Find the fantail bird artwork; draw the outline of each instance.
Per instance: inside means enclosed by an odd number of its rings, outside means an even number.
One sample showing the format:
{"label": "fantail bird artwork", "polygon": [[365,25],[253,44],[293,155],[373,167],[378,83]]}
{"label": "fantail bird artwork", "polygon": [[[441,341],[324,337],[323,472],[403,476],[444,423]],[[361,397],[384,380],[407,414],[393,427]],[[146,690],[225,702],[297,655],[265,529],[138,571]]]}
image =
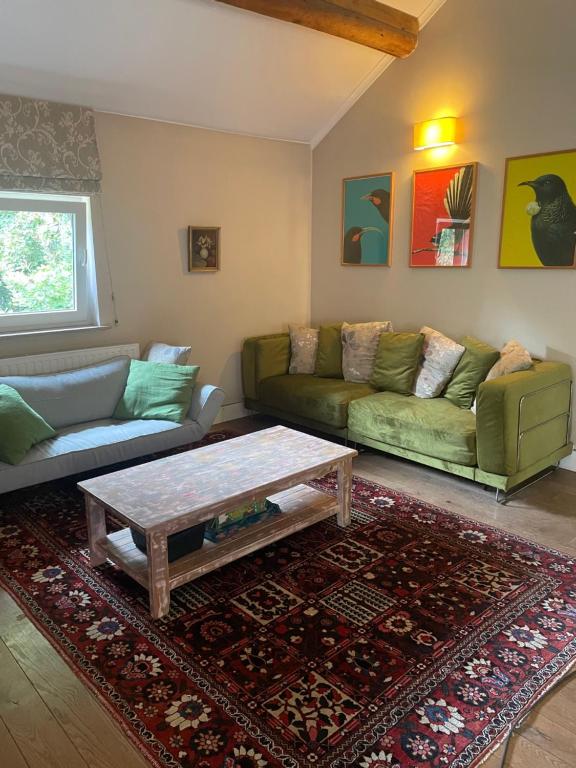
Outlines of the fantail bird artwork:
{"label": "fantail bird artwork", "polygon": [[455,266],[457,259],[461,265],[465,265],[468,257],[467,250],[467,235],[469,231],[472,213],[473,193],[475,165],[467,165],[457,169],[450,179],[443,194],[442,205],[446,213],[446,218],[436,218],[437,230],[430,239],[430,246],[413,249],[412,253],[433,252],[436,266]]}
{"label": "fantail bird artwork", "polygon": [[519,186],[528,186],[535,192],[535,202],[529,203],[526,211],[531,217],[530,229],[533,247],[542,265],[546,267],[568,267],[574,265],[576,253],[576,207],[568,191],[565,181],[557,174],[544,174],[533,180],[520,182]]}

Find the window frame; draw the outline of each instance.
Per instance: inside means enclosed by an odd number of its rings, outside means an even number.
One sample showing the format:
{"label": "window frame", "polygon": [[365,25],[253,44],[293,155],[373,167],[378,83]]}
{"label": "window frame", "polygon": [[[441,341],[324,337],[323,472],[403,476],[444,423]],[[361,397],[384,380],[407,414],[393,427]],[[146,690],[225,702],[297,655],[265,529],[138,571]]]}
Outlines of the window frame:
{"label": "window frame", "polygon": [[45,311],[0,314],[0,336],[17,333],[28,333],[79,328],[98,324],[98,306],[94,254],[91,207],[91,200],[88,196],[0,191],[0,210],[32,211],[73,214],[74,269],[73,269],[75,308],[71,310]]}

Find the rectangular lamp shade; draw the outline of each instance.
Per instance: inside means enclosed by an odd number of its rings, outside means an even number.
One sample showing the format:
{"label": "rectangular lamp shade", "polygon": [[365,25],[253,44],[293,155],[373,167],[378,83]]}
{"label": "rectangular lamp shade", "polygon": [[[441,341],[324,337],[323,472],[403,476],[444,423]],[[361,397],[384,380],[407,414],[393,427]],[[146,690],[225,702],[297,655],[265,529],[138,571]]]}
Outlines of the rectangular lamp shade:
{"label": "rectangular lamp shade", "polygon": [[437,119],[421,122],[414,125],[414,150],[420,150],[451,145],[457,143],[457,118],[451,117],[445,117]]}

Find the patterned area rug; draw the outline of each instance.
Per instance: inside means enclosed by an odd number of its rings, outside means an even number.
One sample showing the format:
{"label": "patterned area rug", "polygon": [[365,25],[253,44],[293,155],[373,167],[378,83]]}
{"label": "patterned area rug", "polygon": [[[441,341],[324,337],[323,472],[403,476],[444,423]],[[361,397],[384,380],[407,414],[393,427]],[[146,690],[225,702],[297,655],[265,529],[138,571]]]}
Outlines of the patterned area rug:
{"label": "patterned area rug", "polygon": [[[576,567],[574,561],[559,553],[355,477],[353,488],[353,524],[344,531],[331,521],[317,525],[173,592],[171,615],[155,624],[147,615],[147,593],[111,565],[92,570],[88,565],[82,499],[72,482],[55,483],[0,498],[0,572],[2,583],[75,671],[95,693],[153,765],[189,768],[394,768],[477,766],[500,742],[514,721],[567,672],[576,655]],[[315,485],[333,494],[335,480],[329,476]]]}

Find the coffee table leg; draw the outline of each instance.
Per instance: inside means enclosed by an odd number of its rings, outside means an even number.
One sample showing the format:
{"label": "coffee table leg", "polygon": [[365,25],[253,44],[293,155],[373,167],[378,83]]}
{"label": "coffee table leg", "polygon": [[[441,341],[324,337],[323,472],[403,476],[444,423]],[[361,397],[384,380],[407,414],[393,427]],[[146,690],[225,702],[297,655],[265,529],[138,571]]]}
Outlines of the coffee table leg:
{"label": "coffee table leg", "polygon": [[98,542],[106,537],[107,531],[106,532],[105,510],[92,497],[86,496],[85,502],[90,558],[90,565],[93,567],[103,564],[107,559],[106,553],[99,547]]}
{"label": "coffee table leg", "polygon": [[338,506],[337,519],[339,527],[344,527],[348,526],[351,520],[351,501],[352,479],[352,458],[347,458],[339,463],[337,472],[338,492]]}
{"label": "coffee table leg", "polygon": [[147,534],[147,545],[149,580],[149,588],[150,610],[152,618],[158,619],[166,615],[169,611],[170,604],[169,571],[167,552],[167,536],[161,531]]}

